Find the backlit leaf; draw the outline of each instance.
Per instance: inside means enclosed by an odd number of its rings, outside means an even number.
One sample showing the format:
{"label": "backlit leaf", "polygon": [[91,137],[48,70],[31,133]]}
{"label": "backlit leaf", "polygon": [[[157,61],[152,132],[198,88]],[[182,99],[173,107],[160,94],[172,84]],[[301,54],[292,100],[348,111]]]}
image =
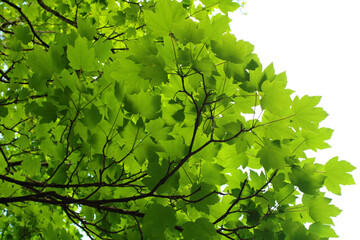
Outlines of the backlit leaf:
{"label": "backlit leaf", "polygon": [[195,44],[200,43],[204,36],[204,30],[198,28],[198,24],[190,19],[188,19],[183,22],[177,24],[176,23],[173,31],[175,35],[175,37],[180,40],[179,41],[185,45],[190,42]]}
{"label": "backlit leaf", "polygon": [[330,205],[331,199],[319,196],[316,196],[311,199],[310,198],[309,207],[309,212],[310,216],[314,221],[318,221],[325,224],[333,224],[333,220],[329,217],[336,217],[342,211],[335,206],[334,205]]}
{"label": "backlit leaf", "polygon": [[168,0],[160,0],[156,5],[155,9],[155,13],[151,11],[145,11],[145,21],[147,25],[153,32],[153,34],[160,36],[165,36],[172,32],[174,28],[174,24],[182,21],[185,19],[186,13],[181,4],[176,1]]}
{"label": "backlit leaf", "polygon": [[1,21],[0,68],[0,201],[2,216],[0,226],[1,239],[145,239],[205,239],[323,240],[337,236],[331,226],[332,220],[340,211],[325,197],[325,187],[334,194],[341,194],[340,185],[354,184],[354,180],[350,174],[355,168],[349,163],[335,158],[321,164],[314,158],[307,158],[308,150],[328,149],[332,130],[319,124],[328,114],[318,106],[321,97],[297,97],[292,90],[287,89],[287,77],[285,73],[277,74],[272,62],[265,69],[251,44],[234,36],[230,30],[231,13],[245,3],[233,0],[195,0],[117,1],[113,0],[75,1],[27,1],[14,0],[0,2]]}
{"label": "backlit leaf", "polygon": [[352,166],[349,162],[343,161],[338,161],[338,157],[335,157],[331,159],[325,164],[325,173],[326,177],[325,181],[325,185],[329,191],[339,195],[341,194],[341,190],[340,185],[350,185],[355,184],[353,177],[348,173],[356,169],[354,168],[356,167]]}
{"label": "backlit leaf", "polygon": [[324,225],[319,222],[317,222],[310,225],[309,230],[317,235],[322,238],[335,238],[339,237],[331,227],[332,226],[326,225]]}
{"label": "backlit leaf", "polygon": [[271,144],[261,149],[260,150],[256,156],[260,158],[260,162],[264,167],[264,168],[268,170],[271,169],[282,169],[285,167],[285,163],[284,159],[286,155],[285,154],[280,147],[275,145],[276,144]]}
{"label": "backlit leaf", "polygon": [[126,96],[125,103],[125,109],[130,112],[136,114],[140,114],[145,117],[149,119],[154,119],[157,115],[158,117],[158,112],[160,109],[160,105],[161,97],[159,96],[152,96],[148,93],[142,91],[139,93]]}
{"label": "backlit leaf", "polygon": [[221,42],[214,41],[216,40],[211,41],[211,46],[213,51],[216,55],[218,58],[229,61],[235,63],[241,63],[244,59],[246,57],[250,55],[254,49],[253,45],[247,42],[241,40],[237,41],[234,35],[230,34],[226,34],[222,36]]}
{"label": "backlit leaf", "polygon": [[78,37],[75,42],[75,46],[68,45],[67,56],[70,62],[70,66],[77,70],[90,71],[94,70],[95,68],[94,59],[95,61],[95,51],[93,48],[89,48],[88,45],[88,41],[82,37]]}
{"label": "backlit leaf", "polygon": [[292,109],[295,115],[295,119],[297,126],[305,127],[307,128],[311,128],[318,125],[321,121],[325,119],[328,115],[323,109],[319,107],[315,107],[319,102],[321,98],[322,97],[312,97],[305,95],[300,99],[299,97],[295,97],[293,104]]}

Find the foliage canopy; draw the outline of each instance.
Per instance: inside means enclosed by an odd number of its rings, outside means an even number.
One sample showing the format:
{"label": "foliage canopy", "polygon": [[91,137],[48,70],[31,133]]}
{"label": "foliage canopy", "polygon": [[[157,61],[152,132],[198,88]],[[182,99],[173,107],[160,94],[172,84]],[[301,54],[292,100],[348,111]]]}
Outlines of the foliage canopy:
{"label": "foliage canopy", "polygon": [[197,6],[193,0],[175,1],[168,0],[148,1],[124,0],[63,0],[47,1],[1,0],[0,5],[1,72],[0,91],[0,202],[1,210],[0,233],[4,239],[81,239],[83,233],[92,239],[305,239],[317,240],[335,237],[331,218],[341,213],[324,194],[324,186],[333,193],[341,194],[340,186],[355,183],[349,172],[355,169],[347,162],[333,158],[325,164],[316,163],[314,159],[306,157],[305,151],[327,148],[333,130],[318,125],[328,114],[317,105],[321,97],[292,97],[293,91],[286,89],[287,82],[285,73],[276,74],[272,64],[264,69],[250,43],[237,39],[230,33],[228,12],[235,11],[240,5],[230,0],[201,0]]}

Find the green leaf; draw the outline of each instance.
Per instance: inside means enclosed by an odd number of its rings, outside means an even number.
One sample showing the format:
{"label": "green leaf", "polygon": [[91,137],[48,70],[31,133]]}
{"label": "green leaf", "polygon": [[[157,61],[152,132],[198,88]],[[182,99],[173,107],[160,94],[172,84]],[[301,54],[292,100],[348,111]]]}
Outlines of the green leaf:
{"label": "green leaf", "polygon": [[334,205],[330,205],[331,199],[319,196],[315,196],[309,200],[309,214],[312,219],[317,222],[318,221],[324,224],[332,224],[333,226],[333,220],[329,217],[335,217],[340,214],[341,210],[335,206]]}
{"label": "green leaf", "polygon": [[155,13],[151,11],[147,10],[144,11],[146,25],[152,30],[154,35],[159,36],[166,36],[174,30],[174,24],[181,22],[185,20],[186,14],[185,10],[180,3],[174,0],[173,1],[167,0],[161,0],[157,2],[155,9]]}
{"label": "green leaf", "polygon": [[306,229],[304,225],[299,222],[291,222],[290,220],[286,220],[282,225],[285,233],[288,238],[294,240],[316,240],[316,237],[315,239],[310,237],[308,234],[308,230]]}
{"label": "green leaf", "polygon": [[94,37],[96,32],[96,26],[92,23],[92,19],[88,18],[84,19],[80,18],[77,19],[78,32],[81,37],[84,37],[88,39],[89,40],[93,40]]}
{"label": "green leaf", "polygon": [[209,222],[210,221],[206,218],[199,218],[194,222],[187,222],[182,226],[184,230],[183,231],[182,233],[184,240],[202,240],[217,239],[217,235],[213,224]]}
{"label": "green leaf", "polygon": [[84,116],[81,120],[84,125],[90,128],[93,128],[101,121],[102,117],[98,108],[93,104],[91,104],[91,106],[92,107],[83,109]]}
{"label": "green leaf", "polygon": [[213,40],[211,42],[211,46],[214,53],[215,53],[218,58],[235,63],[241,63],[248,56],[253,52],[254,48],[254,46],[247,42],[241,40],[237,41],[235,36],[232,34],[227,33],[223,35],[221,40],[220,42]]}
{"label": "green leaf", "polygon": [[215,65],[213,61],[209,58],[205,57],[200,60],[195,60],[193,63],[193,67],[196,69],[201,71],[205,76],[209,77],[213,75],[218,75],[218,73]]}
{"label": "green leaf", "polygon": [[219,186],[223,185],[227,183],[227,180],[224,174],[220,172],[224,171],[224,167],[216,163],[211,163],[205,162],[202,168],[202,173],[203,181],[208,183],[212,185],[219,185]]}
{"label": "green leaf", "polygon": [[286,185],[277,192],[276,191],[275,198],[279,205],[283,205],[294,204],[297,197],[292,194],[295,192],[294,186],[291,184],[286,183],[288,184]]}
{"label": "green leaf", "polygon": [[233,12],[237,10],[240,6],[238,2],[234,2],[233,0],[224,0],[219,2],[219,9],[224,13]]}
{"label": "green leaf", "polygon": [[32,158],[28,157],[24,159],[21,164],[22,168],[31,176],[38,175],[40,172],[41,165],[40,160],[39,158]]}
{"label": "green leaf", "polygon": [[0,155],[0,172],[1,174],[5,173],[5,169],[8,165],[3,155],[1,153]]}
{"label": "green leaf", "polygon": [[184,45],[185,45],[190,42],[194,44],[202,43],[201,42],[204,37],[204,29],[199,29],[198,24],[190,19],[186,19],[184,22],[176,23],[174,24],[174,28],[173,32],[176,38]]}
{"label": "green leaf", "polygon": [[[150,177],[144,178],[143,182],[149,189],[153,189],[158,182],[165,176],[168,170],[169,166],[168,164],[163,162],[163,165],[159,165],[159,163],[158,162],[150,161],[148,164],[147,172],[148,171]],[[179,173],[176,173],[170,177],[167,182],[156,191],[158,193],[171,193],[179,188]]]}
{"label": "green leaf", "polygon": [[61,229],[60,233],[59,235],[60,239],[65,240],[72,240],[73,238],[71,234],[72,233],[67,232],[65,229]]}
{"label": "green leaf", "polygon": [[244,83],[242,86],[242,88],[246,91],[251,92],[256,91],[261,89],[261,86],[264,80],[264,74],[262,70],[262,66],[259,66],[253,70],[249,70],[249,81],[244,82]]}
{"label": "green leaf", "polygon": [[45,229],[44,234],[45,237],[47,238],[51,238],[55,236],[57,236],[57,234],[54,230],[53,224],[50,222],[49,222]]}
{"label": "green leaf", "polygon": [[95,54],[96,58],[101,61],[107,61],[111,54],[112,43],[109,41],[101,42],[103,41],[98,41],[94,44]]}
{"label": "green leaf", "polygon": [[78,37],[75,42],[75,46],[68,45],[67,53],[67,57],[70,63],[69,65],[73,68],[77,70],[87,71],[91,71],[95,70],[95,52],[94,48],[89,48],[88,45],[88,41],[82,37]]}
{"label": "green leaf", "polygon": [[248,184],[256,190],[261,188],[266,182],[266,177],[263,171],[259,175],[257,172],[250,170],[250,174],[249,175],[251,180],[252,181]]}
{"label": "green leaf", "polygon": [[117,14],[112,17],[115,22],[117,26],[120,26],[124,24],[126,20],[126,16],[124,12],[118,11],[117,10]]}
{"label": "green leaf", "polygon": [[284,160],[286,156],[284,152],[280,147],[273,143],[272,143],[260,149],[257,155],[260,159],[260,163],[263,165],[266,170],[273,169],[283,169],[285,166],[285,160]]}
{"label": "green leaf", "polygon": [[[76,84],[79,80],[77,75],[76,77],[76,74],[69,75],[71,74],[66,70],[62,71],[59,77],[55,78],[55,85],[60,89],[66,88],[65,89],[66,93],[69,90],[74,93],[77,89],[76,88]],[[68,100],[70,100],[69,97],[69,95],[67,95]]]}
{"label": "green leaf", "polygon": [[325,180],[325,176],[321,175],[322,174],[317,173],[315,168],[312,164],[308,163],[309,164],[305,164],[302,168],[298,166],[293,166],[291,170],[291,174],[289,176],[291,181],[294,185],[298,186],[301,191],[308,194],[315,194],[315,193],[323,184]]}
{"label": "green leaf", "polygon": [[7,107],[1,106],[0,107],[0,117],[6,117],[7,116],[9,112]]}
{"label": "green leaf", "polygon": [[198,210],[207,213],[209,213],[209,205],[213,205],[219,202],[219,198],[217,194],[211,193],[215,191],[216,191],[216,187],[207,183],[203,182],[202,182],[198,184],[194,184],[191,189],[192,194],[193,193],[190,197],[190,201],[192,201],[191,205],[195,207]]}
{"label": "green leaf", "polygon": [[326,188],[333,193],[339,195],[341,195],[341,191],[340,184],[343,185],[350,185],[355,184],[353,177],[348,173],[356,169],[356,168],[348,162],[344,161],[338,161],[338,157],[335,157],[331,159],[325,164],[325,176],[326,174],[325,184]]}
{"label": "green leaf", "polygon": [[158,115],[158,111],[160,110],[161,104],[161,98],[159,95],[151,96],[151,94],[150,93],[141,91],[137,94],[128,95],[126,96],[124,104],[125,104],[125,109],[129,112],[135,114],[140,114],[148,119],[155,119]]}
{"label": "green leaf", "polygon": [[114,93],[115,97],[118,102],[122,102],[123,99],[125,94],[124,92],[125,88],[124,90],[124,85],[118,81],[116,81],[114,87]]}
{"label": "green leaf", "polygon": [[145,127],[146,129],[149,133],[151,137],[153,137],[158,140],[166,140],[168,137],[169,132],[171,131],[170,127],[165,127],[165,123],[162,119],[158,118],[159,119],[152,120],[147,123],[145,123]]}
{"label": "green leaf", "polygon": [[[292,102],[290,96],[293,92],[292,90],[286,89],[285,90],[286,84],[286,82],[276,81],[278,80],[271,81],[267,80],[262,84],[261,88],[264,93],[264,95],[261,99],[261,104],[262,108],[271,111],[272,113],[280,116],[285,115],[289,116],[290,114],[289,112],[290,106]],[[288,111],[284,110],[288,108]]]}
{"label": "green leaf", "polygon": [[[53,69],[52,60],[50,54],[46,52],[39,47],[35,46],[33,51],[31,51],[28,55],[28,63],[31,68],[36,75],[41,78],[42,82],[45,84],[46,80],[52,76]],[[29,83],[32,84],[32,82]]]}
{"label": "green leaf", "polygon": [[325,119],[328,115],[323,109],[319,107],[315,107],[319,102],[321,98],[322,97],[311,97],[306,95],[301,98],[301,100],[297,95],[293,101],[293,103],[292,110],[295,115],[294,120],[297,127],[308,128],[312,128],[317,127],[319,123]]}
{"label": "green leaf", "polygon": [[166,239],[164,233],[166,229],[170,229],[170,230],[174,229],[176,220],[175,211],[170,207],[165,207],[159,204],[154,204],[150,206],[150,208],[146,210],[145,215],[143,219],[143,229],[144,233],[148,238],[153,239]]}
{"label": "green leaf", "polygon": [[244,181],[248,178],[248,174],[243,172],[243,171],[235,169],[230,169],[229,172],[232,175],[227,174],[225,175],[228,180],[227,184],[229,189],[240,189],[243,182]]}
{"label": "green leaf", "polygon": [[47,101],[42,103],[42,106],[38,105],[36,102],[32,102],[32,103],[26,106],[27,110],[27,111],[31,112],[37,116],[38,116],[42,117],[40,123],[47,123],[56,121],[58,115],[57,114],[57,106],[52,103]]}
{"label": "green leaf", "polygon": [[68,60],[66,57],[63,47],[62,47],[58,45],[52,45],[50,48],[49,53],[51,57],[51,61],[53,68],[53,72],[56,73],[61,73],[68,65]]}
{"label": "green leaf", "polygon": [[143,123],[140,118],[140,120],[135,124],[133,121],[126,120],[122,126],[118,128],[118,131],[123,138],[123,141],[131,146],[136,143],[137,143],[145,137],[146,135],[143,128]]}
{"label": "green leaf", "polygon": [[[266,111],[265,111],[262,116],[262,120],[264,124],[262,127],[264,131],[264,135],[271,136],[271,139],[278,140],[288,139],[292,139],[296,137],[295,134],[294,130],[292,127],[291,117],[290,117],[286,119],[281,119],[279,122],[279,116],[271,113],[272,112]],[[270,123],[271,124],[266,124],[266,123]]]}
{"label": "green leaf", "polygon": [[148,81],[141,79],[139,75],[139,71],[141,70],[141,65],[137,64],[131,60],[127,59],[118,59],[112,64],[110,69],[108,69],[110,75],[112,79],[114,79],[119,82],[119,83],[118,87],[128,94],[139,93],[142,89],[143,91],[147,90],[149,85]]}
{"label": "green leaf", "polygon": [[131,56],[129,58],[133,60],[138,63],[140,63],[147,64],[147,60],[143,58],[145,58],[151,56],[156,56],[158,52],[158,48],[150,38],[151,37],[145,37],[135,41],[133,41],[128,43],[129,51]]}
{"label": "green leaf", "polygon": [[331,227],[332,226],[321,224],[323,223],[317,222],[312,224],[311,224],[309,228],[309,231],[314,233],[320,237],[321,238],[337,238],[339,237]]}
{"label": "green leaf", "polygon": [[332,129],[326,128],[320,128],[313,131],[303,130],[301,131],[302,135],[304,138],[304,146],[300,146],[302,147],[316,151],[318,149],[324,149],[330,147],[325,141],[331,138],[333,131]]}
{"label": "green leaf", "polygon": [[247,157],[244,153],[247,147],[247,144],[243,141],[239,141],[234,145],[223,145],[218,153],[217,157],[216,157],[220,162],[221,160],[221,165],[225,167],[226,168],[232,169],[236,169],[240,166],[246,167],[248,162],[248,158]]}
{"label": "green leaf", "polygon": [[[171,161],[175,161],[178,159],[182,158],[185,154],[187,148],[186,147],[183,137],[176,135],[173,140],[169,140],[163,141],[161,143],[164,148],[165,153],[165,157]],[[175,149],[178,151],[173,151]]]}
{"label": "green leaf", "polygon": [[26,45],[32,40],[32,35],[29,27],[27,26],[17,25],[14,29],[14,35],[17,39],[21,41]]}
{"label": "green leaf", "polygon": [[148,56],[142,59],[146,61],[146,65],[144,65],[139,74],[139,76],[143,77],[145,79],[149,79],[151,86],[158,86],[167,81],[167,73],[164,69],[164,62],[160,59],[158,57],[152,56]]}
{"label": "green leaf", "polygon": [[205,5],[206,8],[213,8],[217,5],[222,12],[226,14],[229,12],[233,12],[234,11],[240,7],[239,3],[235,2],[234,2],[231,0],[220,0],[222,1],[214,0],[204,0],[200,1]]}
{"label": "green leaf", "polygon": [[249,79],[249,74],[246,69],[246,65],[247,61],[250,61],[251,57],[250,55],[247,59],[250,59],[248,60],[243,60],[246,61],[240,64],[235,64],[230,62],[226,62],[224,65],[224,71],[227,77],[229,78],[233,77],[233,79],[237,82],[244,82]]}
{"label": "green leaf", "polygon": [[230,30],[229,25],[230,20],[227,15],[223,15],[219,13],[218,15],[212,16],[211,21],[208,16],[204,16],[201,20],[199,24],[199,28],[204,30],[204,42],[207,42],[211,40],[219,40],[220,36],[221,36],[226,32]]}

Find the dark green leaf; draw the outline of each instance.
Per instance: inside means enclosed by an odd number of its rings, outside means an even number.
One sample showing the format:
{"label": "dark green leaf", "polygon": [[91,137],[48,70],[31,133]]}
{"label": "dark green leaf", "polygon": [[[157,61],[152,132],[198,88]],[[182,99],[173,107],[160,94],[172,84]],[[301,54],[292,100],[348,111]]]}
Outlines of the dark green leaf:
{"label": "dark green leaf", "polygon": [[184,232],[183,230],[182,234],[185,240],[203,240],[216,239],[217,235],[215,230],[213,224],[209,222],[207,218],[199,218],[194,222],[186,222],[183,226]]}
{"label": "dark green leaf", "polygon": [[93,104],[91,104],[91,106],[92,107],[83,109],[84,116],[81,120],[84,125],[90,128],[94,128],[101,120],[102,119],[102,115],[100,113],[98,108]]}
{"label": "dark green leaf", "polygon": [[7,107],[1,106],[0,107],[0,117],[6,117],[7,116],[9,112]]}
{"label": "dark green leaf", "polygon": [[[176,222],[175,211],[170,207],[165,207],[161,205],[157,204],[153,204],[145,213],[145,215],[143,221],[143,229],[144,233],[148,238],[153,239],[166,239],[164,234],[165,228],[172,229],[175,227],[175,220]],[[153,230],[156,229],[156,231]]]}
{"label": "dark green leaf", "polygon": [[310,164],[305,164],[302,168],[298,166],[296,166],[292,167],[291,173],[289,177],[291,181],[294,185],[298,186],[301,191],[308,194],[315,194],[315,193],[323,184],[325,180],[325,176],[322,175],[318,173],[317,174],[314,166]]}
{"label": "dark green leaf", "polygon": [[32,35],[30,31],[30,28],[27,26],[26,26],[19,25],[15,27],[14,31],[14,35],[18,40],[22,41],[25,45],[29,43],[32,39]]}

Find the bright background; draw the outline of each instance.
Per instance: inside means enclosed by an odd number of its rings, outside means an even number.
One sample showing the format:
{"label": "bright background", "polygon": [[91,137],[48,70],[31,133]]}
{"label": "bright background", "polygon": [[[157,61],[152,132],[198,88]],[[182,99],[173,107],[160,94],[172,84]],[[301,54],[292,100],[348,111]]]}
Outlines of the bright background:
{"label": "bright background", "polygon": [[355,240],[360,239],[360,173],[360,159],[359,155],[360,145],[360,113],[359,109],[360,63],[360,0],[339,0],[248,0],[243,11],[247,16],[238,11],[230,16],[234,20],[231,24],[232,32],[240,39],[248,41],[255,45],[255,51],[258,55],[264,68],[273,61],[276,73],[286,71],[288,79],[288,88],[295,90],[297,95],[322,96],[321,106],[328,112],[329,116],[321,125],[334,129],[333,138],[328,142],[333,148],[316,152],[318,162],[324,162],[335,156],[339,156],[339,160],[347,160],[358,168],[353,173],[357,186],[346,186],[342,188],[342,196],[338,197],[332,194],[326,194],[333,199],[332,203],[344,211],[338,217],[334,219],[335,229],[341,240]]}

